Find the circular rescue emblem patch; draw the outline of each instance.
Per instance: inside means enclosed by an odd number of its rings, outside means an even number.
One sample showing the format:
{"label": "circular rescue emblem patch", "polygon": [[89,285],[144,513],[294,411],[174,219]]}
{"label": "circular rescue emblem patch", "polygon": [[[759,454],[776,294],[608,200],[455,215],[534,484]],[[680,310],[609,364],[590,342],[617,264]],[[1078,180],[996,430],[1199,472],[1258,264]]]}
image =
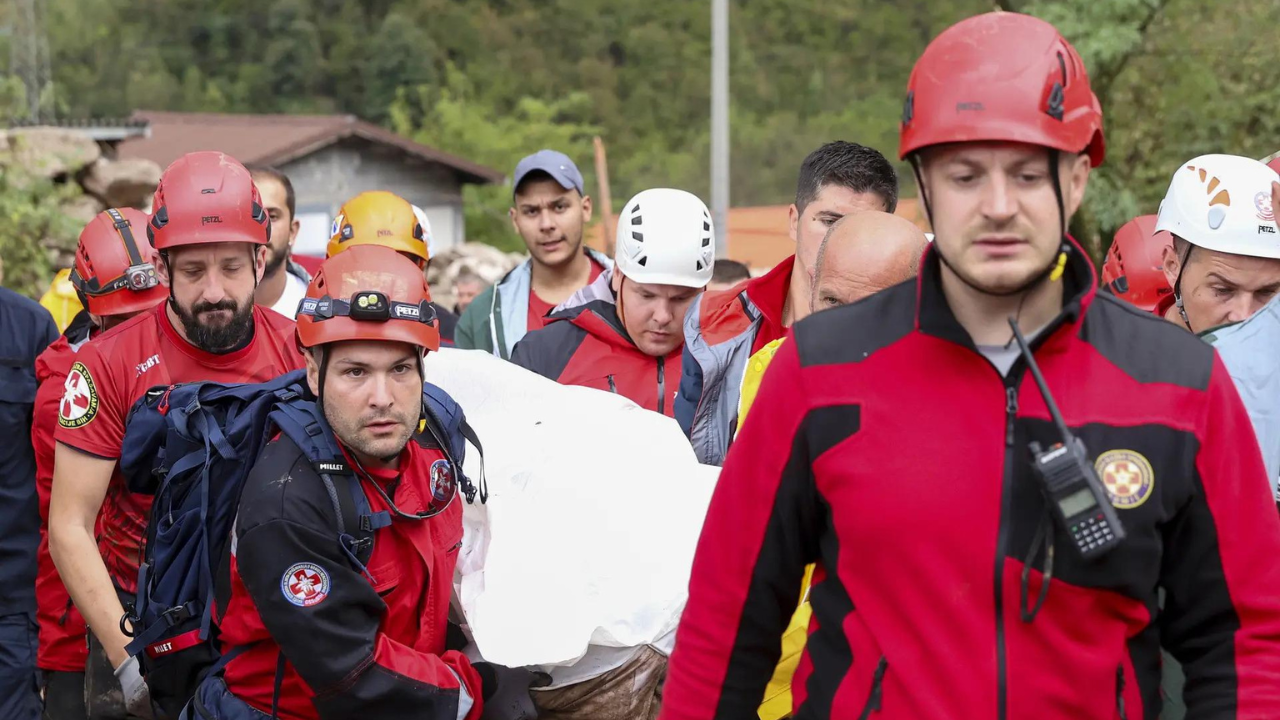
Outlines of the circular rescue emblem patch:
{"label": "circular rescue emblem patch", "polygon": [[1257,211],[1257,216],[1260,220],[1267,221],[1272,221],[1276,219],[1271,205],[1271,196],[1270,191],[1259,191],[1254,198],[1255,208]]}
{"label": "circular rescue emblem patch", "polygon": [[311,607],[323,601],[330,593],[330,580],[328,572],[314,563],[297,563],[288,568],[281,581],[282,593],[289,602],[300,607]]}
{"label": "circular rescue emblem patch", "polygon": [[438,502],[445,502],[451,499],[456,492],[454,475],[451,463],[445,459],[437,459],[430,467],[430,490],[433,498]]}
{"label": "circular rescue emblem patch", "polygon": [[87,424],[95,418],[99,408],[99,399],[95,384],[85,365],[77,361],[72,367],[64,383],[64,395],[59,406],[59,422],[63,427],[78,428]]}
{"label": "circular rescue emblem patch", "polygon": [[1131,509],[1142,505],[1150,496],[1154,487],[1154,472],[1149,462],[1142,454],[1129,450],[1111,450],[1100,455],[1095,462],[1095,468],[1105,487],[1112,505],[1118,509]]}

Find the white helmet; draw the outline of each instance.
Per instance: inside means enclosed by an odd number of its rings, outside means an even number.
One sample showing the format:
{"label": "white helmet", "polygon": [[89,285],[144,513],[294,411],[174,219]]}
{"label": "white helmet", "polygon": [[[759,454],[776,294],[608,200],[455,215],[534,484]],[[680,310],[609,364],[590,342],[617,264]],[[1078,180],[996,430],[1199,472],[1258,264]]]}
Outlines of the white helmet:
{"label": "white helmet", "polygon": [[436,257],[437,249],[434,244],[434,237],[431,228],[430,222],[425,212],[418,205],[411,205],[413,211],[416,218],[424,233],[424,242],[427,246],[428,254],[429,257]]}
{"label": "white helmet", "polygon": [[1195,158],[1181,165],[1174,175],[1160,209],[1155,231],[1168,231],[1197,247],[1225,253],[1266,258],[1280,258],[1280,237],[1271,204],[1271,182],[1280,180],[1280,175],[1259,161],[1234,155],[1211,154]]}
{"label": "white helmet", "polygon": [[700,288],[705,287],[711,280],[714,262],[714,237],[712,219],[706,206],[693,194],[677,189],[657,188],[643,191],[629,200],[619,218],[616,236],[615,261],[618,272],[638,283],[672,285]]}

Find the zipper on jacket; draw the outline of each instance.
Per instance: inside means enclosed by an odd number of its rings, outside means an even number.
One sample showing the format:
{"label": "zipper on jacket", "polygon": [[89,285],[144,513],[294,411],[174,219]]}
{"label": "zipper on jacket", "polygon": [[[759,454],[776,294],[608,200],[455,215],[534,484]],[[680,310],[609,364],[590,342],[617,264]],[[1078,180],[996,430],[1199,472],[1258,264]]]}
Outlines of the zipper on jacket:
{"label": "zipper on jacket", "polygon": [[1005,551],[1008,543],[1009,526],[1012,521],[1009,517],[1013,482],[1015,423],[1018,407],[1017,379],[1005,377],[1006,399],[1006,442],[1001,495],[1001,505],[995,561],[994,588],[997,663],[997,720],[1004,720],[1007,712],[1007,663],[1004,632],[1003,601],[1003,568]]}
{"label": "zipper on jacket", "polygon": [[657,412],[660,414],[665,414],[665,358],[659,357],[657,360],[657,385],[658,393]]}
{"label": "zipper on jacket", "polygon": [[1124,667],[1123,664],[1117,667],[1117,707],[1120,720],[1127,720],[1124,695],[1125,681]]}
{"label": "zipper on jacket", "polygon": [[617,394],[617,389],[616,384],[614,379],[614,375],[611,374],[607,376],[608,386],[611,393]]}
{"label": "zipper on jacket", "polygon": [[873,678],[871,690],[862,712],[859,716],[859,720],[867,720],[872,712],[879,712],[881,709],[882,697],[882,684],[884,675],[887,669],[887,658],[882,656],[877,665]]}

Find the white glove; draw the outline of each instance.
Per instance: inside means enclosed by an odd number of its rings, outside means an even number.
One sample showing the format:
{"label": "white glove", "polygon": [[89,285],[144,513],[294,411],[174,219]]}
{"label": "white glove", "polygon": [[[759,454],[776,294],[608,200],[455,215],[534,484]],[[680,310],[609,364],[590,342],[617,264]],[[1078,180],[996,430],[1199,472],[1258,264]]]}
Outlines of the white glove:
{"label": "white glove", "polygon": [[137,657],[131,657],[113,672],[121,686],[125,707],[128,713],[137,717],[152,720],[153,715],[148,687],[140,674],[139,663]]}

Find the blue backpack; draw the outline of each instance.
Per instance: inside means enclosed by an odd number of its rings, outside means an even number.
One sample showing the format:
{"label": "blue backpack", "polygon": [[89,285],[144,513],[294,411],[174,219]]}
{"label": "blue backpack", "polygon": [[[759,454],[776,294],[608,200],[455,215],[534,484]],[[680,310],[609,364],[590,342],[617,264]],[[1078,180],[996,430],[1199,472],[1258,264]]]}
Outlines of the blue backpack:
{"label": "blue backpack", "polygon": [[[133,406],[128,417],[120,467],[131,492],[154,495],[135,603],[121,620],[121,629],[134,638],[126,650],[137,657],[153,702],[162,717],[176,718],[206,676],[218,672],[244,647],[222,654],[213,609],[224,612],[229,598],[230,539],[244,481],[266,443],[279,432],[289,438],[320,473],[342,527],[334,527],[335,538],[355,567],[363,572],[372,550],[374,532],[392,522],[388,512],[373,513],[361,485],[346,471],[343,454],[306,384],[305,371],[296,371],[262,384],[190,383],[152,388]],[[457,403],[439,388],[424,384],[424,408],[429,428],[453,465],[466,501],[473,503],[477,490],[461,471],[467,440],[484,453]],[[481,469],[481,500],[487,498]]]}

